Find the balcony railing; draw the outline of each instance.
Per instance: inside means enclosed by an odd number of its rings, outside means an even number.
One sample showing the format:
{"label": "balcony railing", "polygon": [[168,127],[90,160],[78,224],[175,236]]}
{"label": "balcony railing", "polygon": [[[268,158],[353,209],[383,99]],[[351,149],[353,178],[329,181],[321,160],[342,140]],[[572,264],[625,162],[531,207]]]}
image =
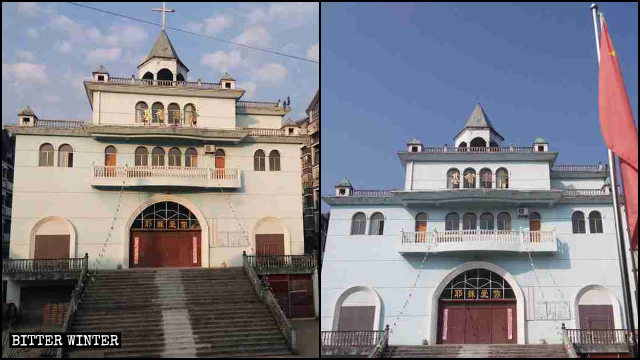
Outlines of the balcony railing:
{"label": "balcony railing", "polygon": [[607,169],[607,165],[605,164],[599,164],[595,165],[555,165],[552,167],[552,171],[603,171]]}
{"label": "balcony railing", "polygon": [[472,152],[476,153],[481,152],[515,152],[519,153],[532,152],[535,150],[532,146],[522,147],[452,147],[444,146],[442,147],[423,147],[422,152],[438,153],[451,152]]}
{"label": "balcony railing", "polygon": [[611,191],[606,188],[602,189],[571,189],[563,190],[563,197],[568,197],[589,196],[611,196]]}
{"label": "balcony railing", "polygon": [[153,86],[174,87],[186,87],[208,89],[223,89],[220,83],[210,83],[198,81],[198,82],[181,81],[161,80],[143,79],[127,78],[109,77],[108,83],[116,84],[129,85]]}
{"label": "balcony railing", "polygon": [[323,349],[323,353],[331,348],[363,347],[372,348],[378,344],[385,331],[321,331],[321,345]]}
{"label": "balcony railing", "polygon": [[92,186],[183,186],[208,187],[240,187],[241,183],[241,169],[219,169],[172,166],[110,166],[94,165],[93,178]]}
{"label": "balcony railing", "polygon": [[316,254],[306,254],[304,255],[247,255],[246,259],[250,266],[251,265],[258,274],[264,274],[284,272],[313,272],[317,265]]}
{"label": "balcony railing", "polygon": [[351,196],[370,197],[387,197],[392,196],[391,191],[385,190],[354,190],[351,192]]}
{"label": "balcony railing", "polygon": [[286,136],[286,133],[284,129],[274,129],[256,128],[252,128],[240,127],[239,130],[248,130],[249,132],[248,136]]}
{"label": "balcony railing", "polygon": [[238,108],[250,108],[273,109],[289,109],[289,107],[283,107],[282,103],[274,102],[269,102],[247,101],[237,101],[236,106]]}
{"label": "balcony railing", "polygon": [[600,345],[623,344],[627,344],[630,339],[630,331],[623,329],[590,330],[588,329],[565,329],[569,339],[573,344],[580,345]]}
{"label": "balcony railing", "polygon": [[82,129],[87,122],[82,121],[64,120],[56,120],[36,119],[34,123],[34,127],[42,128],[63,129]]}
{"label": "balcony railing", "polygon": [[3,259],[2,264],[3,270],[3,274],[32,273],[68,272],[80,271],[82,270],[86,260],[85,258],[65,258],[63,259]]}
{"label": "balcony railing", "polygon": [[473,251],[483,250],[490,251],[515,251],[519,252],[530,251],[557,251],[555,231],[525,231],[503,230],[455,230],[439,232],[401,232],[401,238],[398,247],[398,252],[420,252]]}

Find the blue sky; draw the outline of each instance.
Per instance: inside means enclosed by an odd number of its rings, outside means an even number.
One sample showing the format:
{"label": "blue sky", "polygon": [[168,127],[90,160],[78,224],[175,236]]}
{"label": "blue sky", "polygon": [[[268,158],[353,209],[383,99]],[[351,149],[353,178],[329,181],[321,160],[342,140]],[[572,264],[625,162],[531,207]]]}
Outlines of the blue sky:
{"label": "blue sky", "polygon": [[[160,31],[159,27],[106,14],[64,3],[2,3],[2,123],[16,123],[18,110],[29,104],[40,118],[55,119],[90,119],[90,107],[81,82],[103,63],[112,76],[129,77],[138,72],[136,67],[149,52]],[[176,2],[167,4],[175,13],[167,14],[167,25],[242,43],[307,58],[319,60],[319,5],[315,3],[192,3]],[[287,115],[296,121],[304,116],[304,112],[319,85],[319,65],[312,63],[255,51],[166,29],[168,34],[180,58],[190,69],[188,80],[200,79],[205,82],[217,82],[225,71],[229,71],[237,81],[240,88],[247,90],[242,100],[273,101],[291,96],[292,111]],[[151,10],[162,5],[158,3],[82,3],[98,8],[160,23],[162,14]]]}
{"label": "blue sky", "polygon": [[[404,172],[396,154],[415,135],[426,145],[439,146],[453,143],[453,138],[463,127],[476,103],[481,103],[494,126],[505,138],[504,145],[529,146],[538,135],[549,141],[550,151],[559,151],[558,164],[594,164],[607,161],[607,154],[599,128],[597,97],[597,63],[593,25],[588,3],[509,4],[505,3],[459,4],[352,4],[322,3],[321,8],[322,92],[322,195],[334,194],[334,187],[342,177],[348,177],[356,189],[396,189],[404,186]],[[614,46],[618,55],[636,122],[638,102],[638,3],[603,3],[600,8],[606,17]],[[323,212],[329,208],[323,202]]]}

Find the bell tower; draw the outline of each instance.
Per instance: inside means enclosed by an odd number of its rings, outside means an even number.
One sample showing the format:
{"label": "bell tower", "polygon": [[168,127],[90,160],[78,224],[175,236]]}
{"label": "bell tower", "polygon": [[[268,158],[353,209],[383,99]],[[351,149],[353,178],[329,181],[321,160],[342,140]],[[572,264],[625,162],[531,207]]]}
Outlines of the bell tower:
{"label": "bell tower", "polygon": [[463,130],[454,138],[455,142],[455,147],[472,147],[476,148],[485,147],[499,147],[504,139],[493,127],[481,105],[478,103],[473,110]]}

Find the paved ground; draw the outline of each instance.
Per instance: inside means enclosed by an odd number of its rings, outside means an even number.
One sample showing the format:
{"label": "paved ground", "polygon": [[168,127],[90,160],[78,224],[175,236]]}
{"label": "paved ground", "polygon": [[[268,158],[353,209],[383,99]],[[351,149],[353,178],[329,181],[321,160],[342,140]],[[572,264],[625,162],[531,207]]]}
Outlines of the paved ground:
{"label": "paved ground", "polygon": [[292,319],[291,322],[295,328],[298,347],[298,357],[311,358],[319,358],[319,346],[320,328],[318,319]]}

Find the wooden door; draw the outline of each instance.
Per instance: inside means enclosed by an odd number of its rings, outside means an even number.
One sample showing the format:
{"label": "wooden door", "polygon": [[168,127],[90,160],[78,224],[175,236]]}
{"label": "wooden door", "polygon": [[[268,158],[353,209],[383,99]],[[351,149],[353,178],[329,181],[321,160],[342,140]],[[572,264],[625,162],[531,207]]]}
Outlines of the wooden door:
{"label": "wooden door", "polygon": [[427,227],[427,221],[418,221],[415,228],[416,234],[416,242],[424,243],[427,239],[426,240],[427,233],[426,235]]}
{"label": "wooden door", "polygon": [[492,303],[492,313],[491,336],[491,344],[515,344],[517,339],[516,319],[516,310],[514,302],[502,303],[504,302]]}
{"label": "wooden door", "polygon": [[285,255],[284,248],[284,234],[256,234],[256,253],[258,256],[263,255]]}
{"label": "wooden door", "polygon": [[539,219],[530,219],[530,226],[531,242],[540,242],[540,235],[539,231],[541,230],[541,220]]}
{"label": "wooden door", "polygon": [[438,333],[437,344],[460,344],[464,343],[465,327],[465,303],[459,303],[441,302],[440,304],[438,326]]}
{"label": "wooden door", "polygon": [[337,331],[369,331],[374,329],[375,311],[375,306],[341,306],[340,311]]}
{"label": "wooden door", "polygon": [[[583,329],[597,330],[614,329],[613,313],[613,309],[611,305],[579,305],[579,314],[580,328]],[[607,341],[601,338],[604,336],[610,336],[612,335],[605,332],[598,334],[598,341]],[[588,337],[593,336],[591,334],[586,333],[581,336]],[[591,339],[585,339],[585,342],[589,343]],[[613,337],[608,342],[613,343]]]}
{"label": "wooden door", "polygon": [[465,335],[464,344],[491,344],[492,309],[490,305],[469,303],[466,304],[465,319]]}
{"label": "wooden door", "polygon": [[223,155],[221,156],[216,154],[215,159],[215,171],[214,169],[216,179],[223,179],[225,174],[225,156]]}
{"label": "wooden door", "polygon": [[200,236],[200,231],[134,231],[131,233],[130,250],[130,267],[199,267],[201,263],[200,245],[201,241]]}
{"label": "wooden door", "polygon": [[70,246],[70,235],[35,235],[35,242],[34,259],[58,259],[69,258]]}
{"label": "wooden door", "polygon": [[106,167],[105,171],[105,175],[108,177],[114,177],[116,174],[116,154],[114,153],[106,153],[105,156],[105,165]]}
{"label": "wooden door", "polygon": [[291,316],[290,298],[289,291],[289,275],[285,274],[273,274],[271,275],[265,275],[264,278],[269,285],[271,290],[279,304],[282,310],[289,319]]}
{"label": "wooden door", "polygon": [[293,274],[289,276],[289,286],[290,304],[291,318],[315,317],[314,309],[313,286],[312,274],[299,274],[293,275]]}

